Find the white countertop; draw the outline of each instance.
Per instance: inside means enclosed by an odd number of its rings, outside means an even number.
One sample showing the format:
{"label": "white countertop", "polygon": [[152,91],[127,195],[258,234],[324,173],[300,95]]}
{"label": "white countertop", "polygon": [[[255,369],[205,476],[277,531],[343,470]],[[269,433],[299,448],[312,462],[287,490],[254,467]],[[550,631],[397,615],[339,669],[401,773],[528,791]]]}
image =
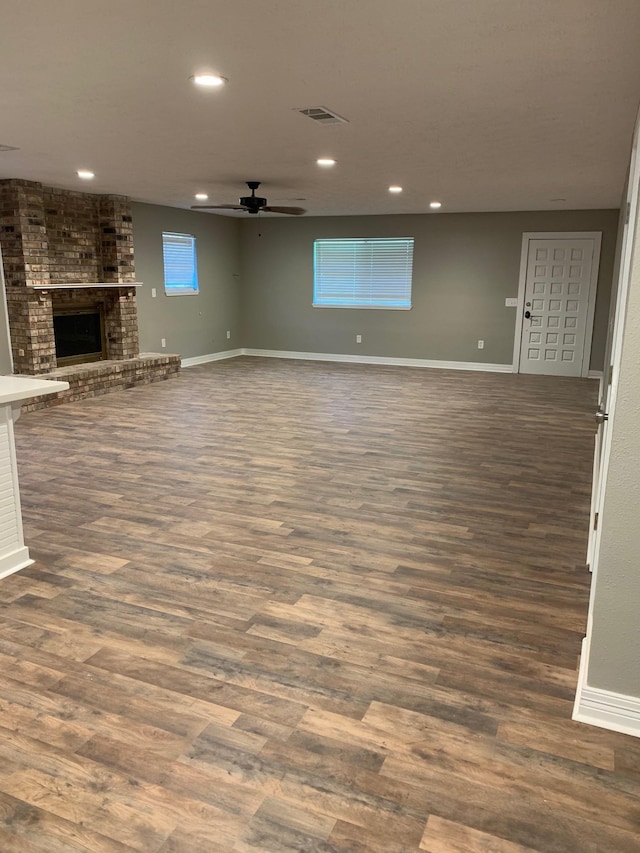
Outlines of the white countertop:
{"label": "white countertop", "polygon": [[47,380],[40,377],[14,376],[0,376],[0,404],[9,403],[24,400],[45,394],[63,391],[69,389],[69,383],[56,380]]}

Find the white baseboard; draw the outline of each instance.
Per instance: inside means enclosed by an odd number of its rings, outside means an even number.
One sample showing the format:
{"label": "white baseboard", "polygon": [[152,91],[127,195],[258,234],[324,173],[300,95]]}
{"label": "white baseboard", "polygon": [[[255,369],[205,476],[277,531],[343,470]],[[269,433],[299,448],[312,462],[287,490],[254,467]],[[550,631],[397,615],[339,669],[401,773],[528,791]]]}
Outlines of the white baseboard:
{"label": "white baseboard", "polygon": [[25,546],[21,546],[13,552],[3,557],[0,561],[0,579],[4,578],[34,563],[34,561],[29,556],[28,548]]}
{"label": "white baseboard", "polygon": [[[182,367],[189,367],[216,361],[238,357],[244,355],[248,356],[303,360],[413,367],[454,370],[505,373],[514,373],[513,365],[477,362],[449,361],[426,359],[327,353],[287,351],[247,348],[237,349],[182,359]],[[603,372],[590,370],[587,378],[600,379]]]}
{"label": "white baseboard", "polygon": [[211,362],[221,360],[237,357],[245,353],[241,348],[228,351],[224,351],[200,356],[184,358],[181,361],[181,367],[189,367]]}
{"label": "white baseboard", "polygon": [[588,667],[588,654],[587,637],[583,641],[578,684],[572,718],[576,721],[633,736],[640,737],[640,697],[630,696],[599,688],[591,687],[586,684],[586,679]]}
{"label": "white baseboard", "polygon": [[241,353],[249,356],[321,361],[353,363],[430,368],[508,373],[512,373],[512,364],[496,364],[476,362],[445,361],[411,358],[399,358],[391,357],[325,353],[281,351],[245,348]]}

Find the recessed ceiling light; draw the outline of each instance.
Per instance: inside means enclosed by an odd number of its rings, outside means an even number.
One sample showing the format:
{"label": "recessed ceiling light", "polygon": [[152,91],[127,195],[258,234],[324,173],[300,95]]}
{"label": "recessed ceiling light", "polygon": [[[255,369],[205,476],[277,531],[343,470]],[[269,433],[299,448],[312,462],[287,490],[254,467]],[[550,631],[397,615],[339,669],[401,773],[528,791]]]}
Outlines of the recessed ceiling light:
{"label": "recessed ceiling light", "polygon": [[404,190],[401,186],[395,185],[393,185],[389,187],[389,192],[392,193],[400,193]]}
{"label": "recessed ceiling light", "polygon": [[438,201],[432,201],[429,206],[433,209],[438,209],[442,207],[442,203]]}
{"label": "recessed ceiling light", "polygon": [[208,194],[204,193],[196,193],[195,196],[196,199],[201,201],[208,200]]}
{"label": "recessed ceiling light", "polygon": [[87,180],[94,179],[95,175],[92,171],[88,170],[78,170],[77,173],[78,177],[82,179]]}
{"label": "recessed ceiling light", "polygon": [[336,160],[331,158],[320,158],[316,161],[319,166],[330,167],[336,164]]}
{"label": "recessed ceiling light", "polygon": [[566,198],[554,198],[549,200],[552,202],[565,202],[566,200]]}
{"label": "recessed ceiling light", "polygon": [[207,88],[214,88],[222,86],[224,83],[228,82],[226,78],[220,75],[209,73],[195,74],[190,78],[196,85]]}

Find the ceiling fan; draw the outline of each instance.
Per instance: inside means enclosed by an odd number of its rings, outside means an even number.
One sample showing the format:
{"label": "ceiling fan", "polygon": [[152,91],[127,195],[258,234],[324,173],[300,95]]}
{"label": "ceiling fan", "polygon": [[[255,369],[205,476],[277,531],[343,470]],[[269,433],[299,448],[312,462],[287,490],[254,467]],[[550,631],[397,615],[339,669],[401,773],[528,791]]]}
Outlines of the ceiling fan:
{"label": "ceiling fan", "polygon": [[260,185],[260,181],[246,181],[247,185],[251,191],[251,196],[240,197],[238,204],[200,205],[192,205],[190,209],[217,210],[242,210],[246,211],[250,214],[257,214],[262,211],[292,215],[301,215],[305,213],[305,209],[299,207],[279,206],[268,206],[266,198],[258,197],[254,194]]}

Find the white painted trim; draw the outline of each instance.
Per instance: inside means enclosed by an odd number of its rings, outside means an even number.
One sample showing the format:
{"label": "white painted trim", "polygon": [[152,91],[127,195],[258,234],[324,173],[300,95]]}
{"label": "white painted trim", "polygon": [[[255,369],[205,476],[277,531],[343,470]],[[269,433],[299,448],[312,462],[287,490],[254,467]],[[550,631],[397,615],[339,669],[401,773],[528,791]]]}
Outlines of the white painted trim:
{"label": "white painted trim", "polygon": [[245,350],[239,349],[229,350],[200,356],[184,358],[181,361],[181,367],[187,367],[196,366],[202,364],[237,357],[243,354]]}
{"label": "white painted trim", "polygon": [[[364,356],[343,354],[266,350],[250,348],[249,347],[181,359],[181,364],[183,368],[200,365],[206,363],[238,357],[244,355],[252,357],[265,357],[317,361],[323,361],[417,367],[439,369],[462,370],[505,373],[517,372],[513,365],[509,364],[453,361],[377,356]],[[587,378],[598,379],[602,378],[602,371],[589,370]]]}
{"label": "white painted trim", "polygon": [[581,659],[578,687],[572,716],[573,720],[587,724],[630,735],[640,737],[640,697],[636,697],[618,693],[600,688],[591,687],[586,684],[586,676],[588,668],[588,644],[586,638],[583,642],[583,653]]}
{"label": "white painted trim", "polygon": [[0,580],[34,563],[34,559],[30,559],[28,549],[25,545],[10,554],[5,556],[0,559]]}
{"label": "white painted trim", "polygon": [[513,364],[513,372],[520,372],[520,362],[524,306],[529,247],[529,242],[534,239],[556,239],[560,240],[575,239],[590,239],[594,240],[590,282],[589,286],[584,344],[582,361],[581,374],[583,378],[588,377],[591,353],[597,285],[600,263],[602,232],[596,231],[589,232],[523,232],[519,279],[517,312],[514,339]]}
{"label": "white painted trim", "polygon": [[429,368],[507,373],[512,373],[512,364],[497,364],[477,362],[445,361],[411,358],[399,358],[393,357],[309,352],[280,351],[245,348],[241,353],[249,356],[304,360],[370,364]]}
{"label": "white painted trim", "polygon": [[[5,472],[3,485],[6,493],[9,492],[2,510],[2,522],[5,527],[5,540],[9,540],[0,555],[0,578],[3,578],[31,564],[28,550],[24,542],[14,431],[14,413],[19,404],[10,400],[0,406],[0,425],[5,428],[1,430],[1,449],[5,459],[5,467],[8,463],[9,472]],[[14,386],[21,377],[1,377]],[[28,398],[29,392],[22,389],[22,400]]]}
{"label": "white painted trim", "polygon": [[589,366],[591,357],[597,289],[600,266],[601,249],[602,239],[602,232],[591,232],[594,237],[594,252],[592,260],[591,277],[589,288],[588,304],[584,345],[583,352],[582,369],[581,374],[584,379],[589,375]]}
{"label": "white painted trim", "polygon": [[364,356],[348,354],[270,350],[250,348],[239,348],[239,349],[182,359],[182,367],[189,367],[225,359],[233,358],[241,356],[278,358],[287,359],[349,363],[355,363],[440,369],[460,370],[505,373],[512,373],[512,364],[501,364],[477,362],[447,361],[424,359],[378,356]]}
{"label": "white painted trim", "polygon": [[[621,360],[626,328],[626,310],[640,209],[640,110],[636,117],[630,160],[627,191],[621,203],[628,209],[628,221],[623,228],[620,266],[612,335],[610,364],[604,367],[612,372],[607,394],[602,401],[607,407],[608,420],[599,428],[600,451],[593,463],[599,461],[598,477],[594,476],[587,557],[592,574],[586,634],[583,642],[578,687],[574,709],[574,719],[635,735],[640,735],[637,710],[640,706],[640,698],[610,693],[604,696],[587,686],[590,653],[602,532],[606,524],[605,502],[612,445],[612,429],[615,418]],[[596,530],[592,522],[596,511],[600,517]],[[630,706],[634,711],[633,720],[628,719]]]}
{"label": "white painted trim", "polygon": [[[599,439],[601,443],[599,475],[592,496],[588,550],[588,560],[593,576],[587,625],[587,637],[590,641],[594,601],[593,591],[599,558],[600,544],[604,520],[604,507],[611,451],[612,433],[617,400],[619,376],[626,322],[626,313],[638,219],[640,218],[640,110],[636,117],[630,160],[627,192],[622,201],[623,208],[627,205],[629,218],[623,229],[620,264],[616,303],[614,311],[613,336],[610,357],[610,365],[605,365],[605,369],[612,371],[607,394],[602,402],[606,407],[608,419],[599,429]],[[593,518],[596,511],[600,515],[597,530],[593,526]]]}
{"label": "white painted trim", "polygon": [[4,267],[2,257],[2,252],[0,247],[0,312],[4,319],[4,329],[6,333],[6,339],[8,350],[8,356],[10,372],[12,374],[14,368],[10,328],[6,292],[6,284],[4,274]]}
{"label": "white painted trim", "polygon": [[513,362],[513,372],[516,373],[520,372],[520,362],[522,341],[524,306],[528,260],[529,242],[529,235],[524,232],[522,240],[518,290],[516,316],[514,339]]}

